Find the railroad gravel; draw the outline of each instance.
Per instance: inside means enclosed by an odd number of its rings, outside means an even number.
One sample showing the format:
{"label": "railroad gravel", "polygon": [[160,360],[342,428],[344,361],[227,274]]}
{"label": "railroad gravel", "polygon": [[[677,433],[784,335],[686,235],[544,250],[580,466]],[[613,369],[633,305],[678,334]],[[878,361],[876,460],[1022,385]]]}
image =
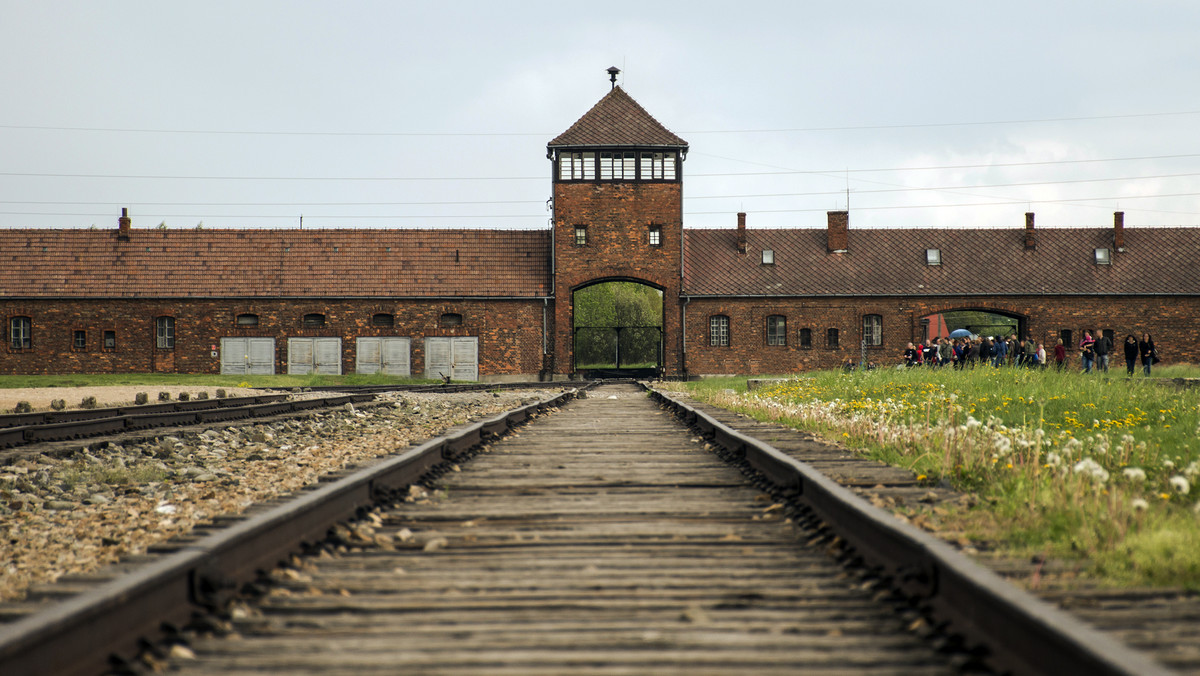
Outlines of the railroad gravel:
{"label": "railroad gravel", "polygon": [[22,458],[0,469],[0,602],[23,599],[33,587],[53,582],[63,575],[85,573],[134,555],[223,515],[238,515],[254,504],[297,491],[326,475],[400,451],[461,424],[542,399],[561,390],[532,390],[444,394],[394,393],[380,395],[377,403],[356,407],[349,405],[303,418],[215,428],[136,443],[86,446],[68,457],[56,458],[44,455]]}

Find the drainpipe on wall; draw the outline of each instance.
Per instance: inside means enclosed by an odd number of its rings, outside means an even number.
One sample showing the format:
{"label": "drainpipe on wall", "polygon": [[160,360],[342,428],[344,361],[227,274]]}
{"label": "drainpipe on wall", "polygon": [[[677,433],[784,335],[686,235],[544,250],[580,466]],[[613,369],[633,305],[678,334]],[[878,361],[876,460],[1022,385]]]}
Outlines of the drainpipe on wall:
{"label": "drainpipe on wall", "polygon": [[681,348],[680,352],[681,366],[681,376],[686,380],[688,375],[686,361],[686,309],[691,297],[680,294],[684,302],[681,308]]}

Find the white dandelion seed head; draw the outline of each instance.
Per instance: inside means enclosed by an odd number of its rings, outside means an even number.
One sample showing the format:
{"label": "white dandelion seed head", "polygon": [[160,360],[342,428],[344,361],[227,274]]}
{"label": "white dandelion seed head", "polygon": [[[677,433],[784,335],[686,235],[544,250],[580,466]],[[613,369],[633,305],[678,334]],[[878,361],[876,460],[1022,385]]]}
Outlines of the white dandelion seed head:
{"label": "white dandelion seed head", "polygon": [[1135,441],[1134,437],[1128,434],[1121,435],[1121,440],[1122,444],[1127,444],[1125,445],[1131,444]]}
{"label": "white dandelion seed head", "polygon": [[976,429],[982,426],[981,422],[973,417],[974,416],[969,416],[966,422],[966,428],[971,429]]}
{"label": "white dandelion seed head", "polygon": [[1046,457],[1046,464],[1055,467],[1059,467],[1062,463],[1062,458],[1058,453],[1054,452],[1049,452]]}
{"label": "white dandelion seed head", "polygon": [[1123,470],[1124,476],[1131,481],[1144,481],[1146,478],[1146,474],[1143,469],[1136,467],[1128,467]]}
{"label": "white dandelion seed head", "polygon": [[1200,460],[1193,461],[1183,470],[1183,474],[1190,479],[1195,479],[1197,475],[1200,475]]}
{"label": "white dandelion seed head", "polygon": [[1100,482],[1106,482],[1109,477],[1109,473],[1097,462],[1091,458],[1085,458],[1074,465],[1073,470],[1074,472],[1087,475]]}
{"label": "white dandelion seed head", "polygon": [[1039,440],[1045,438],[1046,434],[1045,430],[1041,428],[1037,428],[1034,432],[1034,437]]}
{"label": "white dandelion seed head", "polygon": [[1131,501],[1131,505],[1135,511],[1145,511],[1149,506],[1148,502],[1144,499],[1140,498],[1136,498]]}
{"label": "white dandelion seed head", "polygon": [[1165,468],[1170,469],[1174,468],[1175,464],[1172,460],[1168,459],[1163,459],[1162,463]]}
{"label": "white dandelion seed head", "polygon": [[1190,484],[1186,478],[1181,475],[1175,475],[1170,478],[1168,482],[1171,488],[1181,495],[1187,495],[1190,491]]}

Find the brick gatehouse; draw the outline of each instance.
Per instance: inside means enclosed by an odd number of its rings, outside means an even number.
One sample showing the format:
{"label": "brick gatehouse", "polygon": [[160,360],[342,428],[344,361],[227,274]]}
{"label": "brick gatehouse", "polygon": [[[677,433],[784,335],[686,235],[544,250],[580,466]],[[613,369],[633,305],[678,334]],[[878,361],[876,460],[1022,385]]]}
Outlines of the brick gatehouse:
{"label": "brick gatehouse", "polygon": [[1200,228],[1125,226],[1123,212],[1104,227],[1036,229],[1033,213],[1010,229],[853,229],[848,212],[831,212],[820,227],[749,229],[744,214],[732,215],[728,229],[685,229],[682,192],[688,144],[656,120],[615,84],[597,104],[546,147],[552,168],[554,218],[551,230],[253,230],[167,230],[134,228],[126,213],[114,229],[13,229],[0,231],[0,312],[5,328],[0,374],[135,372],[228,373],[386,372],[470,380],[566,379],[575,375],[572,294],[606,280],[634,281],[657,289],[663,298],[659,367],[666,376],[774,373],[833,367],[849,359],[893,363],[909,341],[923,340],[944,313],[978,309],[1005,318],[1046,345],[1077,342],[1084,329],[1111,330],[1118,345],[1126,334],[1152,333],[1166,361],[1200,361]]}

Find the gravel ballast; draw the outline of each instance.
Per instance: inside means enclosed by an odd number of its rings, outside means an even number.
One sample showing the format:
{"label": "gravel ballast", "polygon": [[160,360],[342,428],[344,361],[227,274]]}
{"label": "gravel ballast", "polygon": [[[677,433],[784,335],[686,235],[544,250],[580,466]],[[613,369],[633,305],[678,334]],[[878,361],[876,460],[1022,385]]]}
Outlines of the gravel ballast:
{"label": "gravel ballast", "polygon": [[541,399],[558,389],[446,394],[394,393],[380,395],[377,403],[356,408],[350,405],[298,419],[208,429],[124,445],[114,444],[86,446],[68,457],[32,456],[0,468],[0,601],[20,600],[35,585],[51,583],[63,575],[85,573],[128,557],[222,515],[238,515],[252,505],[294,492],[328,474],[400,451],[458,425]]}

